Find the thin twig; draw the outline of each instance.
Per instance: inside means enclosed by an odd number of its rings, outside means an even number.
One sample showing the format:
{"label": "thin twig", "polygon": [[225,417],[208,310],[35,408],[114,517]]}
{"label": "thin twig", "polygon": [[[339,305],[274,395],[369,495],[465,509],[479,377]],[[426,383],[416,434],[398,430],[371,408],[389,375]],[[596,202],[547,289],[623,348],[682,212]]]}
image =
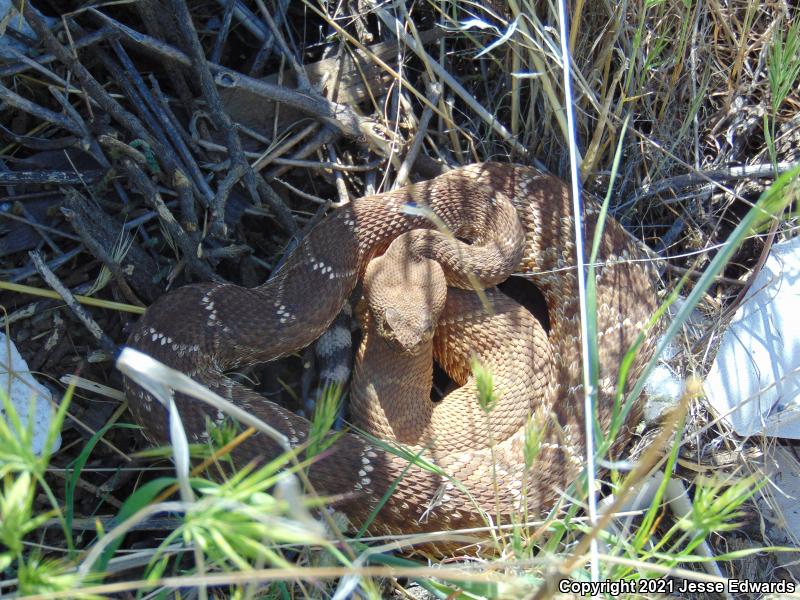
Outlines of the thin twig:
{"label": "thin twig", "polygon": [[74,122],[63,115],[49,110],[34,103],[20,96],[0,83],[0,100],[6,103],[10,106],[32,115],[39,119],[53,124],[80,137],[83,133],[80,129]]}
{"label": "thin twig", "polygon": [[99,181],[105,172],[94,169],[79,172],[71,171],[0,171],[0,185],[14,185],[18,184],[23,185],[33,184],[38,185],[52,184],[59,185],[93,183]]}
{"label": "thin twig", "polygon": [[800,162],[782,162],[775,165],[767,163],[753,165],[736,166],[710,171],[698,171],[672,177],[650,184],[643,185],[638,192],[632,195],[619,205],[618,211],[621,211],[645,198],[671,190],[678,192],[697,185],[708,183],[712,184],[722,182],[753,178],[774,178],[799,166]]}
{"label": "thin twig", "polygon": [[89,251],[93,255],[103,263],[111,274],[124,297],[132,305],[144,307],[145,305],[139,299],[130,287],[127,281],[120,265],[90,233],[91,227],[84,220],[81,214],[63,206],[61,210],[65,217],[71,222],[74,229],[78,231],[84,244]]}
{"label": "thin twig", "polygon": [[9,139],[15,143],[27,148],[39,151],[58,150],[75,146],[79,140],[78,137],[71,135],[58,138],[42,138],[31,136],[17,134],[0,123],[0,135]]}
{"label": "thin twig", "polygon": [[164,202],[154,184],[134,162],[127,158],[123,158],[121,162],[123,169],[150,206],[156,210],[167,231],[181,250],[183,259],[189,268],[207,280],[220,281],[225,281],[211,270],[209,266],[198,259],[199,246],[187,235]]}
{"label": "thin twig", "polygon": [[295,55],[291,50],[283,37],[279,28],[266,8],[262,0],[255,0],[264,19],[267,23],[272,33],[273,37],[277,42],[282,53],[288,61],[294,72],[297,79],[298,88],[303,91],[309,91],[312,87],[304,68],[298,62]]}
{"label": "thin twig", "polygon": [[[394,189],[401,187],[407,182],[411,169],[417,158],[421,149],[424,138],[427,134],[427,130],[430,120],[433,115],[433,111],[430,106],[425,106],[421,115],[417,129],[414,136],[414,140],[398,170],[393,186]],[[436,82],[428,82],[427,98],[432,106],[438,104],[442,91],[441,85]]]}
{"label": "thin twig", "polygon": [[[80,49],[117,36],[118,34],[112,27],[105,26],[74,41],[71,45],[75,50]],[[16,63],[0,68],[0,78],[9,77],[26,71],[33,66],[28,63]],[[45,65],[57,60],[57,57],[51,53],[46,53],[31,59],[39,65]]]}
{"label": "thin twig", "polygon": [[49,286],[58,293],[73,313],[87,328],[92,335],[100,344],[102,348],[108,352],[114,353],[116,345],[104,332],[101,328],[80,304],[69,289],[61,283],[60,279],[51,271],[40,254],[36,251],[31,251],[29,254],[38,272]]}
{"label": "thin twig", "polygon": [[80,62],[72,52],[66,48],[58,41],[36,9],[32,6],[31,2],[22,0],[14,0],[13,4],[25,18],[49,51],[55,55],[78,79],[83,87],[102,109],[129,131],[149,144],[169,172],[174,171],[177,167],[159,141],[154,138],[137,118],[118,103]]}
{"label": "thin twig", "polygon": [[225,206],[231,190],[239,178],[243,180],[253,203],[258,203],[256,176],[244,156],[241,141],[230,118],[224,109],[196,31],[185,0],[170,0],[183,42],[190,54],[192,68],[201,88],[215,126],[226,135],[226,143],[233,168],[217,189],[211,214],[212,218],[211,228],[212,234],[222,238],[227,237],[227,227],[225,223]]}
{"label": "thin twig", "polygon": [[[339,131],[348,137],[361,138],[363,134],[361,124],[363,120],[348,106],[332,103],[318,94],[301,93],[288,88],[252,78],[246,75],[209,62],[208,67],[215,77],[215,83],[221,87],[234,88],[238,87],[269,100],[285,104],[333,125]],[[93,9],[89,9],[124,34],[123,40],[131,41],[163,58],[169,59],[190,67],[192,62],[188,55],[159,40],[136,31]]]}

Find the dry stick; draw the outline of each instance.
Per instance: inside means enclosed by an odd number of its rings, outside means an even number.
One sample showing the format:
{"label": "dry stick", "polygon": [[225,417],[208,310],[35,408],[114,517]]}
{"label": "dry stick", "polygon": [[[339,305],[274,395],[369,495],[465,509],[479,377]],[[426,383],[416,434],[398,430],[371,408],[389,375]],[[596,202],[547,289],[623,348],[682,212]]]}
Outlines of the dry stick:
{"label": "dry stick", "polygon": [[[239,23],[252,35],[260,42],[264,43],[267,39],[271,37],[268,31],[257,17],[248,7],[238,0],[234,0],[234,4],[233,13]],[[229,0],[216,0],[217,4],[222,6]]]}
{"label": "dry stick", "polygon": [[[155,98],[135,67],[122,46],[118,41],[114,40],[112,44],[113,49],[147,105],[154,120],[155,130],[161,134],[162,141],[174,150],[179,158],[182,167],[190,174],[197,189],[197,196],[208,207],[213,197],[213,193],[203,177],[194,159],[186,147],[177,129]],[[184,207],[186,212],[183,216],[184,222],[192,225],[186,227],[194,231],[198,228],[196,214],[193,201],[190,206]],[[158,124],[163,128],[163,133],[157,126]],[[151,75],[151,82],[156,79]]]}
{"label": "dry stick", "polygon": [[378,168],[383,164],[384,159],[375,160],[369,163],[362,164],[350,165],[329,161],[313,161],[307,160],[276,157],[270,159],[270,162],[281,165],[299,167],[315,170],[327,170],[358,173],[370,171]]}
{"label": "dry stick", "polygon": [[528,149],[519,142],[497,119],[496,115],[492,114],[476,100],[472,96],[443,66],[427,54],[424,48],[417,43],[413,36],[406,34],[393,16],[383,8],[375,7],[375,14],[391,29],[396,32],[400,39],[431,68],[438,77],[444,82],[497,133],[517,151],[523,156],[528,156]]}
{"label": "dry stick", "polygon": [[[296,152],[293,154],[292,158],[297,159],[302,159],[314,153],[318,149],[327,144],[329,144],[337,137],[338,133],[335,129],[329,126],[324,126],[318,131],[312,139]],[[264,174],[265,179],[270,180],[281,175],[283,173],[288,170],[288,166],[283,165],[275,167]]]}
{"label": "dry stick", "polygon": [[48,69],[47,69],[32,59],[12,47],[14,46],[7,46],[6,49],[12,53],[16,57],[24,63],[30,66],[35,71],[41,74],[66,90],[70,89],[69,83],[65,80]]}
{"label": "dry stick", "polygon": [[[176,136],[181,138],[182,141],[181,148],[186,148],[180,152],[186,152],[187,156],[186,160],[190,167],[195,163],[193,159],[190,148],[199,154],[203,155],[201,148],[196,145],[188,132],[177,118],[170,106],[168,98],[161,89],[154,74],[149,74],[149,80],[156,99],[165,119],[165,128],[167,121],[174,130]],[[210,199],[213,197],[213,193],[201,173],[198,170],[200,179],[198,183],[206,196]]]}
{"label": "dry stick", "polygon": [[[38,228],[54,235],[76,241],[80,241],[79,237],[52,227],[41,224],[39,224]],[[28,219],[19,216],[13,213],[4,211],[0,211],[0,218],[5,218],[21,222],[27,225],[31,225]]]}
{"label": "dry stick", "polygon": [[[175,28],[171,22],[175,19],[169,14],[166,18],[160,13],[164,10],[160,7],[161,0],[141,0],[135,5],[147,32],[156,38],[163,39],[169,43],[176,43]],[[183,106],[192,107],[194,103],[194,96],[182,70],[172,63],[165,63],[163,66],[167,76],[167,80],[175,91]]]}
{"label": "dry stick", "polygon": [[363,124],[367,121],[360,117],[348,106],[329,101],[317,93],[300,93],[278,85],[255,79],[234,71],[211,65],[212,70],[216,71],[215,82],[218,86],[232,89],[239,88],[269,100],[286,104],[314,116],[335,128],[344,135],[352,138],[361,139],[363,135]]}
{"label": "dry stick", "polygon": [[164,202],[154,184],[134,162],[127,158],[122,158],[121,164],[125,172],[139,191],[145,198],[148,204],[158,212],[159,217],[164,224],[168,232],[178,245],[189,268],[206,279],[220,282],[225,281],[198,258],[198,245],[192,241],[179,224],[172,213]]}
{"label": "dry stick", "polygon": [[291,50],[285,40],[279,28],[267,10],[262,0],[255,0],[264,19],[267,23],[272,33],[273,37],[277,42],[282,53],[288,61],[294,72],[297,79],[297,87],[304,92],[312,89],[309,79],[303,67],[298,63],[294,53]]}
{"label": "dry stick", "polygon": [[[159,109],[135,67],[119,44],[114,40],[113,44],[125,71],[120,70],[115,62],[104,52],[100,52],[100,57],[107,69],[114,74],[114,78],[123,89],[153,133],[170,153],[174,153],[176,144],[170,140],[180,140],[168,127],[161,128],[165,121],[158,119]],[[184,174],[184,169],[191,171],[180,159],[185,157],[179,152],[175,163],[181,166],[172,171],[170,183],[174,188],[180,199],[181,215],[181,225],[195,244],[199,244],[199,227],[195,204],[195,192],[200,201],[204,199],[199,186],[194,187]],[[190,155],[189,163],[197,167]],[[138,159],[133,159],[144,167]],[[200,174],[200,180],[204,182]]]}
{"label": "dry stick", "polygon": [[20,96],[0,83],[0,100],[15,108],[32,115],[43,121],[51,123],[76,135],[82,137],[83,133],[78,125],[64,115],[51,111],[36,104]]}
{"label": "dry stick", "polygon": [[40,151],[59,150],[71,147],[77,144],[79,140],[78,136],[70,135],[59,138],[42,138],[17,134],[0,123],[0,137],[4,137],[21,146],[34,150]]}
{"label": "dry stick", "polygon": [[[248,74],[252,77],[259,77],[267,61],[269,60],[275,40],[268,30],[259,38],[262,43],[254,58]],[[276,7],[278,14],[276,25],[281,26],[285,23],[288,6],[290,0],[278,0]],[[251,22],[259,22],[253,14]],[[242,5],[240,1],[236,0],[237,7]]]}
{"label": "dry stick", "polygon": [[192,59],[192,69],[197,77],[213,121],[218,130],[225,133],[232,169],[217,189],[211,214],[211,231],[216,237],[227,238],[227,227],[225,223],[225,207],[230,193],[235,183],[242,179],[253,203],[258,205],[259,201],[255,174],[244,157],[242,145],[237,131],[223,106],[216,87],[185,0],[170,0],[180,33]]}
{"label": "dry stick", "polygon": [[[98,163],[105,169],[111,169],[111,164],[105,155],[102,149],[92,135],[82,116],[72,105],[65,94],[51,86],[49,90],[62,106],[65,111],[81,129],[83,133],[82,142],[88,147],[88,151]],[[117,195],[126,206],[128,203],[128,199],[127,192],[115,177],[111,182]]]}
{"label": "dry stick", "polygon": [[722,182],[751,178],[774,178],[798,166],[800,162],[782,162],[775,165],[771,163],[731,167],[710,171],[700,171],[680,175],[642,186],[638,192],[621,203],[618,210],[622,210],[645,198],[670,190],[680,190],[700,184]]}
{"label": "dry stick", "polygon": [[[18,284],[21,281],[25,280],[32,276],[36,271],[34,267],[29,265],[17,269],[2,271],[4,282],[1,283],[5,286]],[[83,250],[83,246],[78,246],[70,250],[54,259],[48,261],[48,267],[52,269],[58,269],[64,264],[80,254]],[[11,289],[3,287],[2,289]]]}
{"label": "dry stick", "polygon": [[87,170],[80,173],[60,171],[8,171],[0,172],[0,185],[31,184],[41,185],[46,184],[69,185],[88,183],[93,183],[100,180],[103,175],[103,171],[96,170]]}
{"label": "dry stick", "polygon": [[[127,55],[119,56],[120,62],[115,61],[105,50],[98,49],[97,55],[105,68],[109,71],[111,77],[120,88],[147,129],[148,133],[155,137],[169,155],[169,160],[175,160],[174,153],[167,136],[149,109],[147,98],[149,91],[144,85],[134,65],[127,59]],[[177,159],[174,164],[178,165]]]}
{"label": "dry stick", "polygon": [[[103,27],[92,33],[75,40],[71,45],[76,50],[92,45],[118,35],[111,27]],[[24,72],[33,67],[28,61],[24,64],[13,64],[0,68],[0,78],[12,76]],[[41,66],[48,64],[57,60],[56,56],[52,53],[48,53],[29,59]]]}
{"label": "dry stick", "polygon": [[[341,80],[341,59],[344,49],[344,44],[340,43],[338,49],[337,57],[339,62],[334,70],[333,81],[328,81],[326,77],[322,79],[319,84],[321,89],[327,85],[325,95],[328,100],[333,101],[337,94]],[[344,177],[341,171],[334,171],[334,180],[339,198],[338,207],[346,204],[351,200]],[[330,162],[335,163],[339,162],[338,154],[333,144],[327,145],[327,151]]]}
{"label": "dry stick", "polygon": [[132,160],[142,168],[148,168],[148,162],[146,157],[138,150],[110,135],[102,134],[98,136],[97,140],[100,145],[107,148],[113,153],[119,155],[123,155]]}
{"label": "dry stick", "polygon": [[222,23],[216,38],[210,57],[211,62],[218,62],[220,61],[223,49],[227,40],[230,29],[233,13],[234,4],[236,0],[227,0],[224,9]]}
{"label": "dry stick", "polygon": [[[179,170],[170,151],[148,132],[140,121],[131,113],[126,110],[113,99],[71,52],[60,44],[35,10],[28,1],[25,5],[25,16],[38,36],[58,59],[74,72],[83,86],[101,108],[105,110],[116,120],[136,136],[148,143],[155,154],[174,179],[180,180]],[[115,188],[123,199],[127,198],[122,188],[115,182]],[[97,157],[102,164],[107,162],[98,147]],[[83,124],[82,131],[83,138],[88,136],[87,128]],[[66,111],[71,108],[69,103],[62,103]],[[18,10],[22,11],[19,0],[16,3]],[[113,61],[107,60],[111,67],[115,68]],[[87,137],[92,145],[96,145],[91,137]],[[120,83],[124,83],[124,78],[120,78]]]}
{"label": "dry stick", "polygon": [[52,240],[45,230],[42,229],[40,224],[33,214],[27,209],[23,203],[18,203],[14,202],[14,209],[18,208],[21,213],[29,222],[30,226],[34,228],[36,231],[48,245],[55,252],[59,255],[63,254],[63,250]]}
{"label": "dry stick", "polygon": [[314,132],[319,126],[317,122],[312,122],[298,132],[285,139],[277,146],[270,148],[264,153],[259,155],[257,159],[253,163],[251,167],[257,171],[261,171],[271,163],[276,158],[287,152],[299,143],[310,134]]}
{"label": "dry stick", "polygon": [[[423,110],[413,142],[405,158],[399,168],[393,186],[393,190],[402,187],[406,183],[411,169],[421,149],[433,111],[430,106],[426,106]],[[427,86],[427,97],[431,105],[437,105],[442,92],[442,86],[437,82],[430,82]]]}
{"label": "dry stick", "polygon": [[278,221],[287,232],[292,236],[297,234],[298,228],[293,216],[281,197],[276,193],[263,177],[258,177],[257,182],[258,190],[260,195],[264,199]]}
{"label": "dry stick", "polygon": [[[243,74],[212,63],[207,63],[211,72],[215,74],[215,83],[221,87],[240,87],[251,93],[272,101],[282,103],[315,117],[331,125],[344,135],[353,138],[362,138],[362,120],[350,107],[330,102],[318,94],[301,93],[284,87],[255,79]],[[90,10],[125,35],[123,41],[128,40],[159,56],[191,67],[191,58],[183,52],[159,40],[136,31],[93,9]]]}
{"label": "dry stick", "polygon": [[104,333],[102,329],[92,318],[79,303],[68,288],[65,287],[54,273],[48,267],[38,251],[31,251],[29,254],[38,272],[49,286],[59,294],[78,319],[82,321],[89,331],[98,341],[104,350],[111,353],[115,352],[116,346],[112,340]]}
{"label": "dry stick", "polygon": [[89,252],[104,264],[111,274],[123,295],[130,304],[142,307],[146,306],[139,299],[130,287],[119,263],[110,256],[98,241],[91,235],[91,225],[86,222],[82,215],[66,207],[62,207],[61,212],[71,223],[73,227],[78,233]]}
{"label": "dry stick", "polygon": [[167,170],[171,172],[177,169],[175,162],[160,142],[153,138],[138,119],[131,113],[122,107],[104,88],[80,62],[71,51],[66,48],[57,40],[40,15],[32,6],[31,2],[27,0],[14,0],[13,4],[28,22],[49,51],[55,55],[63,64],[75,74],[82,86],[98,105],[114,119],[134,135],[148,143]]}

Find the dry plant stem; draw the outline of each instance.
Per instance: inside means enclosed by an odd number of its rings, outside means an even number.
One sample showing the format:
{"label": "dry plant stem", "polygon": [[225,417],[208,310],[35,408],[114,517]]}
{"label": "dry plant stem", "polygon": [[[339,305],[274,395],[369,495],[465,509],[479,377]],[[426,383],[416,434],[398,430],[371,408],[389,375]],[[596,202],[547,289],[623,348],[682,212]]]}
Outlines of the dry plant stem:
{"label": "dry plant stem", "polygon": [[[203,178],[196,163],[191,155],[182,144],[182,139],[168,118],[164,116],[163,112],[127,54],[117,40],[112,40],[112,46],[124,70],[115,76],[115,80],[129,88],[133,85],[141,100],[133,103],[140,115],[147,123],[153,133],[157,136],[164,146],[175,154],[177,162],[180,166],[180,171],[176,171],[173,180],[185,181],[185,176],[176,174],[181,171],[188,172],[193,178],[196,188],[197,196],[206,206],[210,205],[213,194]],[[184,200],[181,205],[183,226],[190,232],[199,230],[193,196],[194,191],[190,188],[188,202]],[[101,53],[104,63],[113,71],[118,71],[117,66],[105,53]],[[129,96],[133,101],[133,89]]]}
{"label": "dry plant stem", "polygon": [[148,168],[147,158],[140,151],[121,141],[115,137],[108,135],[102,134],[98,136],[97,140],[100,145],[107,148],[113,153],[120,155],[124,155],[142,168]]}
{"label": "dry plant stem", "polygon": [[333,126],[345,136],[358,139],[362,137],[362,119],[349,107],[328,101],[318,94],[300,93],[290,89],[263,81],[251,78],[243,74],[227,69],[210,65],[215,72],[215,82],[219,87],[234,88],[240,88],[269,100],[286,104],[311,115]]}
{"label": "dry plant stem", "polygon": [[[7,271],[4,272],[5,285],[14,285],[21,281],[26,280],[36,272],[35,268],[28,264],[27,266]],[[47,262],[48,267],[52,269],[57,269],[67,262],[71,260],[76,256],[83,252],[83,248],[79,245],[71,250]]]}
{"label": "dry plant stem", "polygon": [[80,173],[75,172],[53,171],[0,171],[0,185],[14,185],[18,184],[23,185],[33,184],[40,185],[46,184],[67,185],[76,185],[88,183],[95,183],[101,179],[103,172],[98,170],[87,170]]}
{"label": "dry plant stem", "polygon": [[[183,130],[169,107],[168,101],[161,90],[155,77],[151,74],[150,79],[155,101],[152,110],[163,126],[174,147],[191,176],[192,183],[200,191],[198,195],[206,208],[210,206],[214,196],[187,144],[190,138]],[[197,222],[195,217],[194,222]]]}
{"label": "dry plant stem", "polygon": [[587,550],[591,542],[606,529],[608,525],[628,499],[637,484],[652,470],[663,454],[663,450],[674,435],[674,426],[685,416],[690,400],[700,397],[702,390],[697,380],[692,380],[687,383],[678,406],[673,409],[665,420],[665,424],[625,480],[625,488],[617,493],[615,500],[602,514],[590,532],[583,536],[571,553],[561,564],[550,570],[532,600],[543,600],[552,596],[558,587],[558,582],[573,571],[580,561],[585,561]]}
{"label": "dry plant stem", "polygon": [[471,94],[440,64],[429,55],[422,46],[418,45],[414,37],[403,32],[402,28],[390,14],[384,8],[376,7],[375,12],[388,27],[397,33],[402,41],[429,66],[438,77],[451,89],[494,130],[497,134],[523,156],[528,156],[528,150],[497,120],[496,115],[492,114],[473,98]]}
{"label": "dry plant stem", "polygon": [[74,146],[80,140],[77,136],[70,135],[59,138],[41,138],[18,134],[0,124],[0,136],[8,139],[17,144],[29,149],[40,151],[58,150]]}
{"label": "dry plant stem", "polygon": [[235,4],[235,0],[227,0],[224,6],[223,16],[219,31],[216,37],[215,43],[210,56],[210,60],[213,62],[219,62],[221,58],[223,49],[227,40],[230,30],[233,13],[233,9]]}
{"label": "dry plant stem", "polygon": [[[172,19],[164,19],[160,12],[160,0],[139,0],[135,5],[147,32],[155,38],[165,40],[169,43],[175,44],[177,39],[174,28],[171,23]],[[183,70],[172,63],[165,63],[164,68],[168,80],[175,91],[183,106],[193,106],[194,96],[186,80]]]}
{"label": "dry plant stem", "polygon": [[656,195],[668,190],[674,190],[678,192],[699,184],[708,183],[712,185],[719,182],[733,181],[741,179],[760,178],[774,178],[799,166],[800,162],[782,162],[775,165],[768,163],[753,165],[731,167],[710,171],[699,171],[676,176],[647,185],[642,186],[639,192],[632,197],[625,200],[620,206],[621,210],[640,201],[645,198]]}
{"label": "dry plant stem", "polygon": [[28,221],[31,227],[33,227],[36,231],[53,251],[58,255],[63,254],[63,250],[52,240],[45,230],[42,229],[40,224],[33,214],[21,203],[15,203],[15,208],[18,207],[21,213]]}
{"label": "dry plant stem", "polygon": [[[398,170],[393,187],[395,189],[406,184],[410,171],[418,156],[422,146],[433,112],[431,106],[426,106],[420,118],[414,140]],[[442,87],[436,82],[429,82],[427,86],[427,98],[432,106],[438,104],[442,91]]]}
{"label": "dry plant stem", "polygon": [[285,204],[283,200],[260,175],[257,179],[257,188],[262,199],[264,199],[278,221],[286,232],[292,235],[296,234],[298,230],[297,225],[291,212]]}
{"label": "dry plant stem", "polygon": [[[242,26],[260,42],[263,43],[272,37],[257,17],[248,7],[238,0],[233,0],[233,15]],[[224,6],[229,0],[216,0],[217,4]]]}
{"label": "dry plant stem", "polygon": [[4,102],[10,106],[32,115],[41,120],[57,126],[79,137],[83,137],[83,133],[80,127],[70,119],[63,115],[49,110],[34,103],[20,96],[0,83],[0,100]]}
{"label": "dry plant stem", "polygon": [[[101,28],[74,41],[71,45],[73,49],[78,50],[116,36],[117,35],[111,27],[105,27]],[[33,67],[30,63],[16,63],[0,68],[0,78],[9,77],[24,72]],[[51,53],[47,53],[36,57],[27,59],[41,66],[48,64],[57,60],[57,57]]]}
{"label": "dry plant stem", "polygon": [[87,328],[92,335],[100,344],[102,348],[108,352],[114,353],[116,345],[103,331],[101,327],[97,324],[79,303],[73,295],[71,291],[65,287],[54,273],[50,270],[41,256],[36,250],[29,253],[29,254],[38,272],[49,286],[59,294],[73,313]]}
{"label": "dry plant stem", "polygon": [[[39,224],[38,228],[43,231],[46,231],[51,234],[76,241],[80,241],[80,238],[72,234],[44,225]],[[32,224],[25,218],[10,212],[0,211],[0,217],[24,223],[28,225]]]}
{"label": "dry plant stem", "polygon": [[[298,159],[302,159],[312,154],[322,147],[333,142],[338,136],[338,131],[330,126],[324,126],[301,148],[293,154],[292,158]],[[281,175],[288,170],[288,166],[278,166],[271,169],[264,174],[265,179],[270,180]]]}
{"label": "dry plant stem", "polygon": [[249,246],[245,244],[234,244],[229,246],[204,250],[203,255],[208,258],[237,258],[252,253],[253,249]]}
{"label": "dry plant stem", "polygon": [[137,117],[122,107],[104,88],[79,61],[72,52],[63,46],[55,37],[29,1],[14,0],[14,4],[18,11],[23,15],[44,45],[67,67],[74,73],[86,91],[97,104],[113,118],[135,136],[140,138],[147,142],[168,171],[174,171],[176,166],[170,155],[157,139],[152,137]]}
{"label": "dry plant stem", "polygon": [[[161,89],[157,79],[153,74],[150,74],[149,80],[154,96],[158,103],[165,121],[170,123],[171,127],[174,128],[175,135],[181,138],[181,145],[188,157],[192,157],[192,150],[202,155],[202,151],[199,146],[195,144],[190,134],[177,118],[171,108],[167,97]],[[209,199],[213,197],[213,193],[208,185],[203,178],[201,173],[197,171],[205,187],[201,186],[205,194]],[[190,161],[196,164],[195,160]]]}
{"label": "dry plant stem", "polygon": [[181,227],[170,210],[165,204],[155,186],[139,167],[129,159],[125,158],[121,161],[123,169],[136,187],[145,198],[148,204],[157,211],[160,219],[169,233],[178,245],[189,268],[203,278],[212,281],[224,281],[203,262],[198,259],[198,247]]}
{"label": "dry plant stem", "polygon": [[213,235],[223,238],[227,237],[227,228],[224,220],[226,203],[233,186],[242,178],[254,205],[258,203],[255,174],[250,168],[244,156],[242,146],[236,129],[223,107],[201,45],[192,21],[191,15],[184,0],[171,0],[171,4],[183,43],[189,49],[193,72],[198,79],[204,97],[206,101],[213,121],[218,130],[225,133],[232,169],[217,189],[211,214],[211,231]]}
{"label": "dry plant stem", "polygon": [[[309,95],[277,85],[258,80],[243,74],[209,62],[208,67],[214,77],[215,83],[221,87],[240,87],[254,94],[269,100],[285,104],[317,118],[330,124],[344,135],[353,138],[362,138],[361,124],[362,120],[350,107],[330,102],[318,94]],[[191,66],[192,62],[191,58],[183,52],[159,40],[136,31],[93,9],[89,9],[124,35],[123,41],[130,41],[151,52],[186,66]]]}
{"label": "dry plant stem", "polygon": [[267,23],[283,55],[288,61],[294,72],[297,79],[298,88],[303,91],[311,90],[312,87],[304,68],[297,61],[294,54],[289,47],[284,38],[279,28],[266,8],[262,0],[255,0],[258,7],[264,19]]}
{"label": "dry plant stem", "polygon": [[301,130],[290,137],[281,142],[278,146],[270,148],[264,153],[259,156],[252,166],[253,169],[260,172],[272,162],[275,158],[279,157],[290,150],[318,128],[318,124],[314,122],[309,124]]}
{"label": "dry plant stem", "polygon": [[12,54],[24,63],[29,65],[32,69],[52,81],[56,85],[60,86],[66,90],[70,89],[69,83],[54,73],[12,47],[7,45],[6,49]]}
{"label": "dry plant stem", "polygon": [[76,212],[64,207],[60,210],[71,223],[73,227],[78,233],[89,251],[93,255],[105,265],[109,270],[125,299],[132,305],[143,307],[145,306],[138,298],[129,285],[119,263],[114,260],[91,234],[91,225],[84,220],[83,216]]}
{"label": "dry plant stem", "polygon": [[277,157],[270,159],[270,162],[285,166],[291,166],[305,168],[315,170],[326,170],[356,173],[370,171],[378,168],[384,163],[383,159],[376,160],[369,163],[349,165],[331,161],[314,161],[298,159],[290,159]]}

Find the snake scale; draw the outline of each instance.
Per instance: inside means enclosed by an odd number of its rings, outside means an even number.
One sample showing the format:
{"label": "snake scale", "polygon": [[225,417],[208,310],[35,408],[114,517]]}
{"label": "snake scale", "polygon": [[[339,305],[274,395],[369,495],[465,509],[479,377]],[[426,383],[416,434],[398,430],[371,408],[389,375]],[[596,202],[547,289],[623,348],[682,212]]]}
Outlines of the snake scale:
{"label": "snake scale", "polygon": [[[128,344],[185,373],[277,428],[295,445],[307,441],[309,422],[224,375],[225,371],[280,358],[314,341],[335,317],[374,257],[383,254],[394,240],[405,233],[412,252],[438,261],[449,286],[470,289],[476,284],[490,288],[514,271],[529,278],[544,294],[551,326],[547,334],[519,307],[494,289],[486,290],[486,300],[493,308],[488,318],[476,293],[451,289],[433,338],[433,353],[459,384],[470,379],[463,362],[474,352],[486,359],[499,381],[501,398],[487,420],[461,399],[412,418],[408,427],[427,432],[443,432],[430,459],[453,478],[409,462],[355,432],[346,432],[309,468],[309,477],[318,493],[340,498],[336,505],[355,523],[363,523],[393,483],[400,481],[370,527],[374,533],[409,533],[455,529],[485,524],[484,514],[509,514],[524,507],[534,515],[550,509],[584,464],[579,307],[575,269],[574,224],[570,191],[562,181],[526,166],[484,162],[459,168],[428,181],[362,198],[332,212],[309,232],[278,272],[263,285],[249,290],[232,284],[204,283],[181,287],[159,298],[132,330]],[[618,222],[608,218],[601,238],[597,276],[597,320],[600,370],[599,409],[601,426],[607,425],[621,359],[656,310],[656,276],[639,248]],[[162,406],[131,380],[124,382],[133,415],[153,440],[168,441],[167,420]],[[223,416],[180,394],[175,400],[191,439],[205,438],[205,417],[221,420]],[[273,458],[282,450],[260,433],[235,450],[236,464]],[[402,360],[362,385],[364,374],[356,370],[354,386],[380,386],[391,391],[393,379],[403,379]],[[528,412],[541,435],[540,448],[529,470],[522,459]],[[598,212],[589,206],[584,217],[587,240],[592,237]],[[653,344],[643,344],[631,373],[651,357]],[[389,402],[389,421],[410,412]],[[370,397],[353,389],[353,412]],[[516,408],[511,402],[534,391],[537,395]]]}

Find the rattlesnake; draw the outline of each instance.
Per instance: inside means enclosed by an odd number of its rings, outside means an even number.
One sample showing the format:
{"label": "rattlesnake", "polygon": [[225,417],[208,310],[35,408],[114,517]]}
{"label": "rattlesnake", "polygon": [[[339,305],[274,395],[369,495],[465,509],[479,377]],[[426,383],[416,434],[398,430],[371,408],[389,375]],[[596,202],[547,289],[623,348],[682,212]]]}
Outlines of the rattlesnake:
{"label": "rattlesnake", "polygon": [[[487,471],[485,457],[495,452],[489,443],[448,451],[445,473],[413,464],[355,432],[344,433],[308,470],[317,492],[339,497],[338,506],[355,523],[363,523],[393,484],[397,485],[369,529],[379,533],[407,533],[469,527],[484,523],[484,514],[508,514],[524,506],[530,515],[550,509],[582,466],[583,439],[577,287],[571,196],[564,182],[529,167],[487,162],[458,168],[434,179],[389,192],[362,198],[333,212],[309,232],[278,273],[254,290],[221,283],[192,284],[163,296],[149,308],[130,335],[128,344],[182,371],[248,410],[285,434],[292,444],[303,444],[308,438],[308,422],[223,375],[224,371],[281,357],[312,342],[322,333],[340,309],[372,258],[382,253],[399,235],[412,231],[414,249],[441,262],[449,285],[469,289],[478,281],[487,288],[499,282],[514,267],[541,289],[548,307],[553,361],[550,375],[533,380],[536,388],[550,387],[551,401],[538,408],[538,425],[543,427],[541,448],[534,465],[526,474],[523,465],[503,463]],[[597,310],[600,373],[599,410],[601,424],[607,424],[621,359],[656,309],[654,273],[634,242],[616,221],[607,220],[599,251]],[[168,440],[167,420],[160,405],[132,381],[124,381],[133,414],[153,439]],[[195,401],[179,396],[176,403],[192,439],[203,439],[206,410]],[[236,450],[236,461],[273,458],[281,451],[277,444],[258,434]],[[521,456],[522,435],[510,437],[503,455]],[[494,290],[487,293],[500,317],[511,310]],[[585,214],[587,236],[591,239],[598,212],[590,207]],[[652,344],[643,345],[631,373],[652,354]],[[469,328],[449,320],[438,328],[455,327],[456,336],[469,334]],[[464,343],[491,348],[488,339],[475,339]],[[417,232],[445,226],[453,237],[435,231]],[[436,214],[435,220],[425,217],[426,210]],[[207,415],[216,420],[224,418],[220,413]]]}

